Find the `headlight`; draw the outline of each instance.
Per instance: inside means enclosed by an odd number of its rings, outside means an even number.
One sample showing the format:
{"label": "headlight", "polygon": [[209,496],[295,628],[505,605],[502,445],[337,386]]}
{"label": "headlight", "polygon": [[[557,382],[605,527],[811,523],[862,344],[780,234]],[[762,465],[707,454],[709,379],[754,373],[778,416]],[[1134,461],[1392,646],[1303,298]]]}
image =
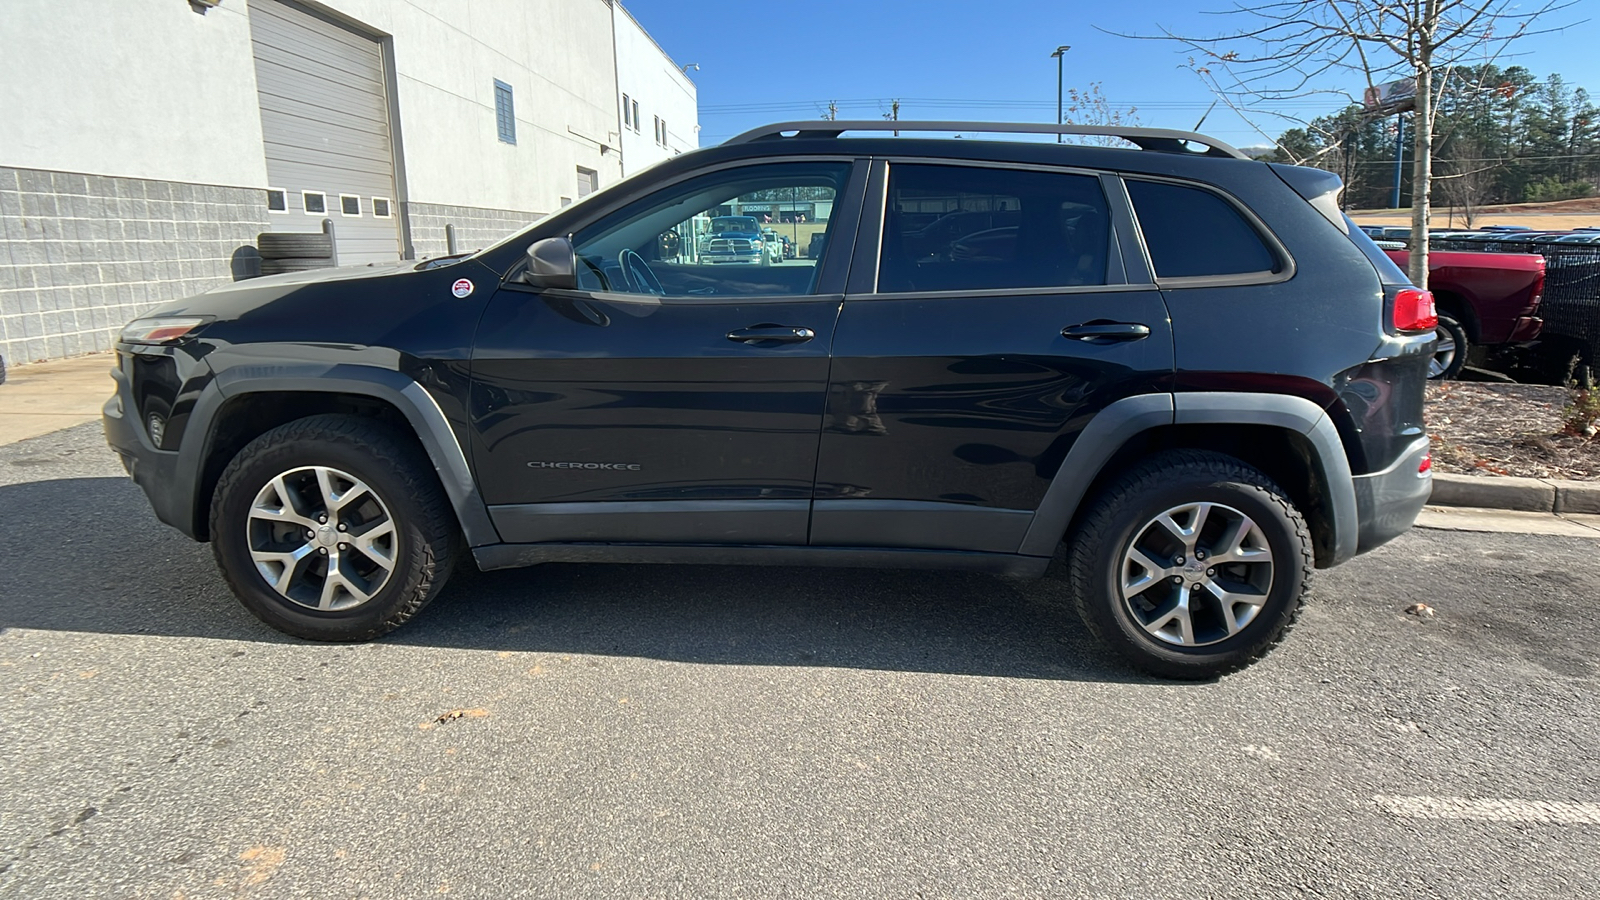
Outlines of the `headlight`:
{"label": "headlight", "polygon": [[155,318],[136,319],[123,328],[119,338],[123,342],[134,344],[156,345],[173,342],[184,337],[208,321],[208,317],[162,317]]}

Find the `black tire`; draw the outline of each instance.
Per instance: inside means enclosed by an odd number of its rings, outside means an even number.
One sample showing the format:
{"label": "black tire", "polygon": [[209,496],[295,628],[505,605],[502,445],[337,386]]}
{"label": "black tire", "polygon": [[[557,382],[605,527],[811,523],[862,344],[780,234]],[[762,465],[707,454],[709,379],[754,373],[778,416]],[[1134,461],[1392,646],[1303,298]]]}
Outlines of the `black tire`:
{"label": "black tire", "polygon": [[[213,553],[227,582],[246,608],[268,625],[290,635],[311,640],[348,642],[374,639],[398,627],[419,613],[441,590],[458,555],[459,540],[452,511],[423,452],[402,434],[377,421],[342,415],[316,415],[276,427],[252,441],[228,464],[217,486],[209,516]],[[386,581],[366,600],[343,610],[312,609],[274,590],[253,561],[250,542],[259,536],[250,514],[256,499],[273,479],[292,470],[313,466],[330,467],[363,481],[382,505],[394,528],[390,546],[393,565]],[[317,561],[308,556],[307,574],[314,578]]]}
{"label": "black tire", "polygon": [[[1157,453],[1116,478],[1090,500],[1085,514],[1069,539],[1069,582],[1076,606],[1088,629],[1135,667],[1150,674],[1173,679],[1208,679],[1241,669],[1263,657],[1289,631],[1309,588],[1314,564],[1309,531],[1303,517],[1280,488],[1261,472],[1232,457],[1213,452],[1188,450]],[[1123,599],[1124,556],[1159,515],[1185,505],[1206,502],[1223,504],[1253,520],[1271,553],[1270,585],[1258,588],[1265,597],[1254,617],[1229,637],[1196,646],[1181,646],[1158,639],[1135,619],[1132,607],[1136,601]],[[1170,577],[1153,580],[1151,592],[1162,590]],[[1179,583],[1170,590],[1186,589]]]}
{"label": "black tire", "polygon": [[314,270],[331,267],[332,261],[325,258],[311,258],[299,259],[287,258],[285,259],[262,259],[261,264],[261,272],[263,276]]}
{"label": "black tire", "polygon": [[1429,380],[1444,380],[1456,378],[1464,367],[1471,347],[1471,343],[1465,328],[1458,320],[1447,314],[1440,314],[1436,331],[1439,347],[1429,364]]}
{"label": "black tire", "polygon": [[258,251],[263,260],[311,258],[328,259],[333,255],[332,241],[326,233],[260,233],[257,240]]}

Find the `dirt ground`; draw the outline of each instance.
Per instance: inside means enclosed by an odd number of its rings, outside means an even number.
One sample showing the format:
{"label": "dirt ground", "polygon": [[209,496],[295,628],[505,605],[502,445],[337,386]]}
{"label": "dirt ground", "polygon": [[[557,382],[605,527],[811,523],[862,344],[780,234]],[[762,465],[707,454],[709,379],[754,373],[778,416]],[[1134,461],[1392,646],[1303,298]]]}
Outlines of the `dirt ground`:
{"label": "dirt ground", "polygon": [[[1478,208],[1471,227],[1476,228],[1489,225],[1521,225],[1537,230],[1567,230],[1584,227],[1600,227],[1600,196],[1581,199],[1540,203],[1491,205]],[[1407,226],[1411,222],[1410,208],[1402,209],[1351,210],[1348,215],[1358,224]],[[1431,227],[1467,227],[1462,213],[1447,206],[1434,206],[1430,214]]]}
{"label": "dirt ground", "polygon": [[1499,475],[1600,481],[1600,440],[1562,434],[1564,412],[1569,401],[1566,388],[1534,385],[1446,382],[1428,385],[1425,416],[1431,440],[1435,471],[1471,475]]}

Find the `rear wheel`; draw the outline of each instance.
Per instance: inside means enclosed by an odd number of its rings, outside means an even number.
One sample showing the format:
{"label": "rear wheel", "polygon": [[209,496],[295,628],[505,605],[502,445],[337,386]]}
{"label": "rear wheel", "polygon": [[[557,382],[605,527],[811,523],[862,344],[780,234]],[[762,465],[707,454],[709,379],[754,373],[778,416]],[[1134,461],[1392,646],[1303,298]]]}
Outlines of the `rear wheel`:
{"label": "rear wheel", "polygon": [[1308,589],[1313,563],[1307,523],[1280,488],[1259,471],[1223,454],[1198,451],[1174,451],[1157,454],[1116,479],[1096,496],[1070,541],[1070,580],[1076,605],[1087,626],[1135,667],[1163,677],[1190,679],[1210,678],[1245,667],[1266,654],[1289,629]]}
{"label": "rear wheel", "polygon": [[218,484],[211,511],[212,550],[228,582],[245,607],[268,625],[291,635],[315,640],[356,641],[377,637],[405,623],[431,601],[447,579],[458,548],[453,519],[443,493],[420,451],[400,434],[377,422],[348,416],[322,415],[291,422],[260,435],[231,461]]}
{"label": "rear wheel", "polygon": [[1457,319],[1446,314],[1440,314],[1436,331],[1436,345],[1433,357],[1430,361],[1428,377],[1433,380],[1451,379],[1458,376],[1465,364],[1470,346],[1470,341],[1465,329]]}

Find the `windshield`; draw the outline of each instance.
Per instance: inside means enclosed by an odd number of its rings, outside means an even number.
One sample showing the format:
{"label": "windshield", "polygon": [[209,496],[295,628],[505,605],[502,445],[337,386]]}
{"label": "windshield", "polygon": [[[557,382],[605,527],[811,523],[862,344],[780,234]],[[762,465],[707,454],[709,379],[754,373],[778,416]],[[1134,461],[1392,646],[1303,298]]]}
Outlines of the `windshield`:
{"label": "windshield", "polygon": [[712,234],[734,233],[753,234],[759,233],[759,227],[754,217],[720,217],[712,219]]}

